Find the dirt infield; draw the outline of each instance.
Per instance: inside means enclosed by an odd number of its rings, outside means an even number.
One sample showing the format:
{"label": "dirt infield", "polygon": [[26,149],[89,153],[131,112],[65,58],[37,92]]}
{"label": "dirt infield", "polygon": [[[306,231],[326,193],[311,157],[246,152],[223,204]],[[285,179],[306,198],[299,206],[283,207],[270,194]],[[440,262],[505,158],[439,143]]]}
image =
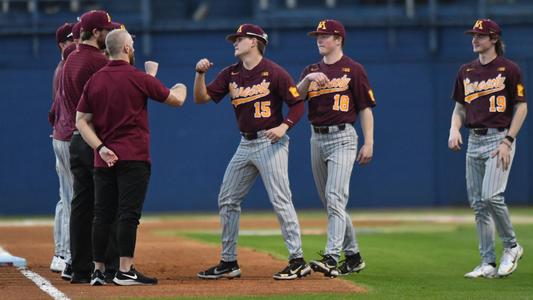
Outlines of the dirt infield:
{"label": "dirt infield", "polygon": [[[58,275],[50,272],[48,268],[53,252],[52,228],[50,226],[0,227],[0,245],[12,254],[26,258],[30,269],[46,278],[58,289],[69,297],[75,299],[98,298],[139,297],[216,296],[255,295],[282,295],[310,293],[364,293],[364,289],[344,280],[338,279],[330,280],[316,273],[301,280],[282,282],[273,280],[272,275],[283,268],[286,262],[262,253],[247,249],[239,249],[239,262],[243,274],[243,278],[232,280],[201,280],[196,278],[195,273],[219,261],[219,247],[177,237],[162,236],[155,232],[166,229],[188,229],[209,228],[216,229],[217,220],[205,220],[190,226],[191,222],[169,221],[151,221],[143,223],[139,228],[136,266],[142,272],[158,278],[160,283],[156,286],[140,287],[124,287],[114,286],[92,287],[88,285],[73,285],[60,279]],[[34,283],[27,279],[16,269],[3,266],[0,270],[0,294],[3,299],[32,299],[49,298]],[[244,221],[242,228],[256,228],[266,223],[260,224]]]}

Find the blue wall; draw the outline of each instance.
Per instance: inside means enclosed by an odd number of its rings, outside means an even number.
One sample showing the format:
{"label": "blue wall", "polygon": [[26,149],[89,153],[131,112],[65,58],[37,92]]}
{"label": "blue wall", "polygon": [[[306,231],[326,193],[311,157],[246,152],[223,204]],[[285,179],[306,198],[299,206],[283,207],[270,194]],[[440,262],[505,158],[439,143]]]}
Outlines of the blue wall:
{"label": "blue wall", "polygon": [[[447,148],[449,122],[453,105],[450,95],[455,74],[461,64],[476,57],[471,53],[470,38],[462,34],[464,28],[448,27],[437,30],[438,51],[429,51],[429,32],[423,28],[405,28],[392,31],[385,29],[350,29],[344,52],[365,65],[377,98],[374,161],[366,167],[356,166],[352,179],[350,207],[384,207],[462,205],[466,204],[464,153],[452,153]],[[0,80],[2,87],[0,157],[0,214],[41,214],[52,213],[58,197],[58,181],[55,173],[49,126],[46,117],[50,104],[50,88],[53,71],[58,58],[58,51],[51,36],[41,36],[39,40],[38,56],[34,56],[33,39],[25,37],[0,37]],[[152,135],[152,176],[145,211],[216,210],[218,189],[226,166],[238,144],[239,136],[231,105],[226,101],[220,104],[194,105],[190,96],[182,109],[175,109],[153,102],[149,106]],[[182,81],[192,89],[195,62],[205,56],[216,64],[207,76],[209,81],[222,68],[234,61],[232,47],[223,39],[227,32],[212,31],[199,33],[162,33],[152,35],[152,53],[149,58],[141,55],[143,38],[140,34],[136,40],[137,60],[139,67],[146,58],[160,61],[159,78],[167,85]],[[309,122],[304,118],[290,133],[290,177],[295,205],[298,209],[321,207],[311,175],[309,148]],[[314,40],[300,30],[270,31],[271,43],[267,49],[267,56],[285,67],[296,80],[305,65],[319,60]],[[531,187],[533,160],[530,144],[533,129],[525,123],[518,140],[518,147],[507,191],[508,202],[514,204],[533,204]],[[526,79],[526,89],[533,87],[533,36],[528,26],[507,26],[503,23],[509,57],[519,63]],[[271,208],[260,179],[243,204],[244,208]]]}

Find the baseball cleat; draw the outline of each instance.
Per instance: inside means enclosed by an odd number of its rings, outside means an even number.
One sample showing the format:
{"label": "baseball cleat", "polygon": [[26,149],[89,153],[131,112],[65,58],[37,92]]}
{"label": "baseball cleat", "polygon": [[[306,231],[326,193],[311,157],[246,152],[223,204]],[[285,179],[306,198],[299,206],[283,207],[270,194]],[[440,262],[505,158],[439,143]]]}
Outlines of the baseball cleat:
{"label": "baseball cleat", "polygon": [[517,268],[518,262],[521,258],[523,254],[523,248],[518,244],[513,248],[505,248],[503,253],[497,273],[498,277],[504,277],[509,275],[513,273]]}
{"label": "baseball cleat", "polygon": [[64,269],[61,274],[61,278],[64,280],[69,281],[72,279],[72,274],[73,272],[71,264],[67,263]]}
{"label": "baseball cleat", "polygon": [[476,267],[475,267],[473,271],[469,272],[464,275],[465,278],[478,278],[482,277],[487,278],[493,278],[495,277],[497,273],[496,268],[489,264],[485,263],[484,263],[480,265]]}
{"label": "baseball cleat", "polygon": [[335,259],[330,255],[323,255],[319,254],[322,256],[322,259],[314,261],[310,261],[310,265],[313,271],[322,273],[327,277],[335,278],[339,275],[339,271],[337,269],[337,263]]}
{"label": "baseball cleat", "polygon": [[239,267],[237,261],[229,262],[220,261],[219,264],[197,274],[198,277],[204,279],[213,279],[226,278],[230,279],[237,278],[241,276],[241,272]]}
{"label": "baseball cleat", "polygon": [[53,256],[50,266],[50,270],[55,273],[59,273],[63,271],[65,267],[66,264],[63,258],[59,256]]}
{"label": "baseball cleat", "polygon": [[90,284],[93,286],[101,286],[106,284],[105,275],[99,270],[95,270],[92,275]]}
{"label": "baseball cleat", "polygon": [[[132,266],[128,272],[117,271],[117,272],[113,281],[116,285],[128,286],[133,285],[154,285],[158,283],[158,279],[148,277],[139,272]],[[105,280],[105,276],[103,279]]]}
{"label": "baseball cleat", "polygon": [[297,258],[289,261],[288,266],[281,271],[273,275],[273,278],[277,280],[291,280],[307,276],[311,273],[311,267],[307,264],[303,258]]}
{"label": "baseball cleat", "polygon": [[346,256],[345,260],[339,262],[340,264],[339,268],[338,269],[339,275],[348,275],[351,273],[358,273],[366,267],[366,265],[359,254],[358,252],[358,254],[349,256]]}

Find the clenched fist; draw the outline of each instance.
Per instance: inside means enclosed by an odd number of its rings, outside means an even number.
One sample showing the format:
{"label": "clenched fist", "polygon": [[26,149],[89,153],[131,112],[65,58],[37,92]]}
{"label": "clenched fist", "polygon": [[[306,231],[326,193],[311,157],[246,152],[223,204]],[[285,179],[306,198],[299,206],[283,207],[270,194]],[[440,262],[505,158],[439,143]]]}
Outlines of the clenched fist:
{"label": "clenched fist", "polygon": [[208,59],[204,58],[203,57],[196,65],[196,72],[200,73],[201,74],[207,72],[209,68],[213,66],[213,62],[212,64]]}

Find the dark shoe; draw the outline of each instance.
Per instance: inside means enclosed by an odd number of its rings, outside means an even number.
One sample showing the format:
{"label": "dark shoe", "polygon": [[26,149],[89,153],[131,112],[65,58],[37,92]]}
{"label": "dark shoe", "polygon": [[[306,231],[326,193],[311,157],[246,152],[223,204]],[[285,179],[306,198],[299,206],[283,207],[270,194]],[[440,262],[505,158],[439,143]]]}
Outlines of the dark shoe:
{"label": "dark shoe", "polygon": [[340,275],[347,275],[354,272],[358,273],[363,269],[364,269],[366,265],[358,252],[358,254],[350,256],[346,256],[345,260],[341,261],[340,263],[340,267],[338,268],[339,274]]}
{"label": "dark shoe", "polygon": [[232,262],[227,262],[221,261],[220,264],[210,268],[197,274],[198,277],[204,279],[216,279],[224,277],[230,279],[236,278],[241,276],[241,272],[236,260]]}
{"label": "dark shoe", "polygon": [[103,273],[99,270],[95,270],[92,275],[90,284],[93,286],[101,286],[106,284],[105,277],[104,273]]}
{"label": "dark shoe", "polygon": [[70,283],[73,284],[81,284],[90,283],[91,281],[91,273],[89,272],[73,272],[72,277]]}
{"label": "dark shoe", "polygon": [[154,285],[158,283],[158,280],[155,278],[146,277],[146,276],[139,272],[132,266],[128,272],[122,272],[118,270],[113,280],[115,284],[124,286],[135,285]]}
{"label": "dark shoe", "polygon": [[113,280],[116,275],[117,271],[115,270],[108,270],[106,269],[105,273],[104,271],[105,281],[107,283],[114,283]]}
{"label": "dark shoe", "polygon": [[310,265],[314,272],[320,272],[324,274],[324,276],[333,278],[338,277],[339,273],[337,269],[337,263],[335,259],[330,255],[324,255],[320,254],[322,257],[322,259],[314,261],[310,261]]}
{"label": "dark shoe", "polygon": [[291,280],[307,276],[311,273],[311,267],[307,264],[303,258],[297,258],[289,261],[289,263],[287,267],[281,271],[273,275],[273,278],[277,280]]}
{"label": "dark shoe", "polygon": [[64,280],[69,281],[72,279],[72,275],[73,271],[72,270],[72,266],[70,264],[66,263],[65,267],[62,272],[61,274],[61,278]]}

